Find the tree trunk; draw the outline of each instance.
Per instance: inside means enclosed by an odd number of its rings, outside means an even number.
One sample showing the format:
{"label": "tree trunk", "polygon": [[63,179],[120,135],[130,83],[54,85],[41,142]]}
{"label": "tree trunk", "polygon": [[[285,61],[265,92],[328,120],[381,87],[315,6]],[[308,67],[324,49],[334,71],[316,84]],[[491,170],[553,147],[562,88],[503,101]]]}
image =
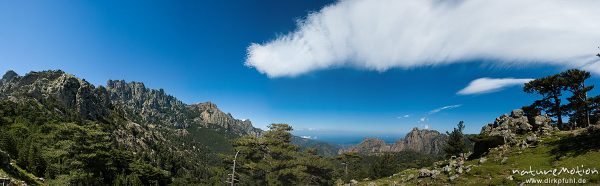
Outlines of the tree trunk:
{"label": "tree trunk", "polygon": [[555,104],[555,109],[557,113],[556,112],[557,118],[557,123],[559,128],[561,129],[565,128],[563,126],[562,116],[561,103],[560,97],[559,99],[558,96],[554,96]]}
{"label": "tree trunk", "polygon": [[[587,95],[587,90],[584,95],[585,95],[584,102],[585,107],[586,111],[586,117],[587,123],[586,127],[589,126],[590,126],[590,112],[588,100]],[[585,83],[582,83],[583,88],[581,89],[585,89]]]}

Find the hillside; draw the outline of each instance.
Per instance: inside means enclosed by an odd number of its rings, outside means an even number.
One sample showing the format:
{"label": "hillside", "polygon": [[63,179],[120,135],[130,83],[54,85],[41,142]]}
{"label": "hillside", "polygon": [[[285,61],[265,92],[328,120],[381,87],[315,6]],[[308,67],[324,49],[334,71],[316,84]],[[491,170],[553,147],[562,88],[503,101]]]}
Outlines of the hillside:
{"label": "hillside", "polygon": [[[518,185],[532,183],[585,183],[585,185],[600,185],[600,175],[598,171],[600,164],[600,125],[597,124],[589,127],[570,131],[559,131],[548,125],[549,118],[542,116],[534,118],[534,123],[529,123],[526,117],[524,121],[519,109],[515,110],[511,116],[504,115],[496,119],[494,123],[484,126],[477,140],[476,147],[483,145],[491,148],[480,148],[485,152],[477,152],[468,157],[459,157],[437,162],[433,166],[414,169],[407,169],[387,178],[370,181],[364,181],[354,185],[488,185]],[[499,144],[488,143],[496,140],[491,136],[502,136]],[[532,130],[531,124],[537,128]],[[521,132],[510,132],[512,130]]]}
{"label": "hillside", "polygon": [[[59,70],[31,72],[21,76],[10,70],[0,80],[0,148],[3,155],[3,163],[0,176],[12,178],[14,184],[22,180],[29,184],[47,184],[54,185],[81,184],[85,185],[138,184],[181,184],[185,185],[196,184],[202,185],[220,183],[226,176],[226,163],[222,155],[234,154],[232,141],[242,136],[260,136],[264,131],[253,127],[251,121],[235,119],[232,115],[219,110],[215,104],[208,102],[188,105],[169,95],[163,89],[151,89],[139,82],[126,82],[122,80],[109,80],[106,86],[95,86],[84,80]],[[304,148],[316,147],[320,154],[336,152],[336,147],[309,140],[302,140],[297,143]]]}

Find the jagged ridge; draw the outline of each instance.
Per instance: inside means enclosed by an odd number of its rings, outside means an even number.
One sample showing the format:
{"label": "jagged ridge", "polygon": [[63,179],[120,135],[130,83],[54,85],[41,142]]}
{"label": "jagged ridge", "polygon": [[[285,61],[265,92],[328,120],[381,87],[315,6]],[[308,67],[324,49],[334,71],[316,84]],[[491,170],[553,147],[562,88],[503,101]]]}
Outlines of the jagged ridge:
{"label": "jagged ridge", "polygon": [[234,119],[231,114],[226,114],[218,109],[215,104],[209,102],[189,105],[168,94],[162,89],[157,90],[146,88],[144,84],[139,82],[126,82],[122,80],[109,80],[106,87],[102,86],[96,87],[88,82],[59,70],[49,70],[51,71],[33,72],[28,73],[24,76],[20,76],[13,71],[9,71],[5,74],[0,82],[0,98],[7,99],[17,102],[23,98],[34,99],[39,101],[48,100],[56,100],[61,106],[76,110],[79,114],[87,119],[96,120],[101,120],[108,115],[111,110],[119,112],[127,119],[142,124],[152,124],[180,128],[187,128],[193,125],[205,126],[210,125],[215,125],[237,135],[258,134],[262,131],[253,127],[251,121]]}
{"label": "jagged ridge", "polygon": [[404,138],[399,140],[393,144],[387,144],[382,140],[374,138],[368,138],[364,140],[359,144],[345,149],[341,149],[339,153],[351,152],[364,153],[368,154],[373,153],[393,152],[408,151],[413,151],[422,153],[426,154],[437,155],[441,154],[443,152],[443,148],[446,143],[447,139],[447,135],[439,133],[438,131],[432,130],[413,128]]}

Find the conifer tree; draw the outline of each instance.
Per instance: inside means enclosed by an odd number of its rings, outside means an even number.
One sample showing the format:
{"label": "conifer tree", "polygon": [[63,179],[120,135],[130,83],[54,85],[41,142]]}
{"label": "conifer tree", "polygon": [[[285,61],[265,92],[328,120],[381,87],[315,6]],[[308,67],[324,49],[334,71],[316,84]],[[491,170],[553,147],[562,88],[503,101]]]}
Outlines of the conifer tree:
{"label": "conifer tree", "polygon": [[18,151],[15,140],[14,139],[10,133],[6,132],[1,132],[0,135],[0,150],[4,150],[6,152],[10,155],[12,159],[16,159],[18,156]]}
{"label": "conifer tree", "polygon": [[525,84],[524,91],[528,93],[535,93],[541,95],[542,99],[537,101],[539,105],[545,112],[547,114],[554,117],[557,117],[557,121],[559,128],[564,128],[563,123],[562,116],[566,113],[566,109],[564,107],[561,103],[562,91],[566,89],[566,83],[565,78],[557,74],[533,80]]}
{"label": "conifer tree", "polygon": [[466,146],[464,142],[464,138],[463,131],[465,126],[463,121],[461,121],[457,124],[457,128],[454,128],[452,132],[446,132],[448,136],[448,139],[447,144],[445,148],[445,152],[448,157],[453,156],[458,156],[466,151]]}
{"label": "conifer tree", "polygon": [[588,92],[594,88],[594,86],[586,86],[585,80],[591,77],[590,73],[588,72],[576,69],[572,69],[559,73],[565,80],[566,89],[572,93],[572,96],[566,99],[570,102],[565,106],[569,110],[569,114],[571,122],[578,125],[574,127],[584,127],[589,126],[590,122],[590,112],[588,96]]}
{"label": "conifer tree", "polygon": [[251,136],[245,136],[235,141],[235,149],[239,151],[238,161],[240,166],[240,175],[239,179],[241,183],[253,185],[329,185],[331,181],[331,175],[332,169],[330,163],[318,156],[302,151],[296,146],[291,143],[292,136],[290,132],[293,128],[286,124],[270,124],[269,129],[261,137]]}

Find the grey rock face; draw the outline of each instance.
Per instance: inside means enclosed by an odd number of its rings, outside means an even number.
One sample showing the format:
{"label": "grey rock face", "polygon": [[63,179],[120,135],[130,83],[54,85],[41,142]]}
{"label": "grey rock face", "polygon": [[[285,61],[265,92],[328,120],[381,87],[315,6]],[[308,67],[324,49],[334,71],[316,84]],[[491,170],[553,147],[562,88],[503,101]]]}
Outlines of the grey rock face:
{"label": "grey rock face", "polygon": [[230,114],[226,114],[217,108],[215,104],[209,102],[189,105],[185,104],[173,96],[166,94],[162,88],[157,90],[146,88],[143,83],[135,82],[127,82],[120,80],[112,80],[107,83],[107,89],[110,95],[110,99],[115,108],[123,112],[129,119],[142,123],[151,123],[160,124],[182,128],[187,128],[193,125],[207,126],[211,125],[221,127],[235,134],[241,135],[250,134],[256,135],[262,132],[260,129],[254,128],[249,120],[244,121],[236,119]]}
{"label": "grey rock face", "polygon": [[0,87],[0,97],[4,99],[19,100],[18,98],[33,99],[40,101],[55,101],[60,105],[67,108],[73,109],[79,113],[84,117],[88,119],[100,119],[108,113],[108,108],[109,104],[108,100],[104,99],[106,93],[97,89],[92,85],[86,81],[75,77],[62,71],[54,71],[31,72],[21,77],[10,71],[4,75]]}
{"label": "grey rock face", "polygon": [[524,111],[521,109],[514,109],[513,111],[512,109],[511,116],[511,117],[515,118],[519,118],[524,116]]}
{"label": "grey rock face", "polygon": [[233,132],[238,133],[256,135],[260,134],[262,131],[252,126],[252,122],[249,120],[241,120],[233,118],[231,114],[227,113],[227,114],[218,109],[216,105],[210,102],[188,105],[187,107],[194,119],[192,120],[199,122],[210,124],[217,125]]}
{"label": "grey rock face", "polygon": [[7,82],[15,78],[16,77],[18,77],[18,74],[15,72],[11,70],[10,70],[5,73],[0,81],[0,85],[1,84],[5,82]]}
{"label": "grey rock face", "polygon": [[34,100],[44,104],[57,102],[62,107],[75,110],[86,119],[100,120],[112,111],[122,114],[127,120],[144,125],[159,125],[180,128],[186,128],[192,125],[207,126],[212,125],[220,127],[239,135],[250,134],[259,134],[261,130],[253,127],[249,120],[244,121],[235,119],[229,114],[224,113],[211,103],[187,105],[176,98],[167,94],[161,89],[147,89],[143,83],[135,82],[126,82],[122,80],[109,80],[106,87],[100,86],[96,87],[84,80],[59,70],[50,70],[52,71],[30,72],[23,77],[10,70],[0,79],[0,99],[19,101],[28,100]]}
{"label": "grey rock face", "polygon": [[366,139],[358,145],[350,147],[346,149],[341,149],[339,153],[349,152],[368,153],[397,152],[409,150],[422,153],[429,154],[439,154],[443,152],[443,148],[447,141],[447,136],[438,132],[434,130],[420,130],[414,127],[405,137],[404,139],[400,140],[393,144],[387,144],[382,140],[370,138]]}
{"label": "grey rock face", "polygon": [[124,80],[109,80],[106,89],[109,93],[111,103],[114,105],[115,109],[121,111],[127,118],[140,123],[149,123],[169,125],[182,128],[190,127],[191,122],[186,116],[187,110],[185,104],[172,96],[168,95],[161,89],[157,90],[146,88],[143,83],[135,82],[126,83]]}
{"label": "grey rock face", "polygon": [[[523,111],[520,109],[516,109],[512,111],[510,116],[505,114],[495,119],[494,123],[491,123],[482,127],[481,134],[492,136],[499,136],[504,137],[505,143],[512,144],[516,144],[519,142],[515,140],[516,134],[522,134],[526,133],[531,132],[537,133],[541,135],[550,135],[550,132],[554,131],[554,127],[550,123],[551,119],[547,116],[535,116],[533,120],[536,122],[534,124],[530,124],[528,118],[523,115]],[[534,130],[534,126],[538,126],[535,132]]]}

